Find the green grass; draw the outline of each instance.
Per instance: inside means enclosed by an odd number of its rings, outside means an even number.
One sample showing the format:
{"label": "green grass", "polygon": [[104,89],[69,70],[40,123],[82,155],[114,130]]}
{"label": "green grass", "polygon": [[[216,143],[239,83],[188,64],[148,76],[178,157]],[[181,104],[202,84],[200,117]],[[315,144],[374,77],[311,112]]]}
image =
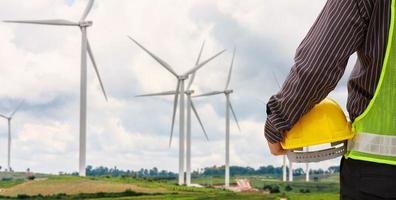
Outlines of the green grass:
{"label": "green grass", "polygon": [[14,186],[18,185],[24,182],[24,180],[22,179],[15,179],[17,180],[1,181],[0,182],[0,189],[10,188]]}
{"label": "green grass", "polygon": [[339,194],[337,193],[315,193],[307,194],[289,193],[291,194],[286,194],[287,199],[290,200],[338,200],[339,198]]}
{"label": "green grass", "polygon": [[[240,199],[247,200],[272,200],[279,199],[275,196],[266,195],[260,194],[234,193],[228,192],[226,193],[211,193],[207,194],[203,193],[183,194],[172,194],[153,196],[126,197],[118,198],[116,199],[119,200],[217,200],[221,199],[228,200],[242,200]],[[106,198],[104,199],[100,199],[103,200],[109,200],[114,198]],[[98,199],[91,199],[94,200],[100,200]]]}

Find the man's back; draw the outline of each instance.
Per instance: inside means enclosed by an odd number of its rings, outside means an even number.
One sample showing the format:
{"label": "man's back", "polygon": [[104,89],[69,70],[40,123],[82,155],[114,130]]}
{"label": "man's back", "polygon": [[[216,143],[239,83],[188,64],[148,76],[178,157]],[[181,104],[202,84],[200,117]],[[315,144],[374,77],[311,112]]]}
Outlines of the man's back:
{"label": "man's back", "polygon": [[279,142],[282,138],[282,133],[290,128],[304,114],[328,95],[336,86],[344,72],[349,58],[353,53],[357,52],[358,58],[348,84],[348,90],[349,94],[347,108],[352,121],[365,110],[374,94],[380,75],[386,48],[390,18],[390,0],[330,0],[298,48],[295,57],[295,63],[290,72],[279,93],[271,97],[267,105],[268,118],[265,131],[267,139],[272,142]]}
{"label": "man's back", "polygon": [[[280,92],[271,97],[267,105],[267,119],[265,129],[265,135],[270,144],[271,151],[281,151],[279,143],[283,138],[283,134],[288,130],[307,112],[316,104],[322,100],[333,90],[344,73],[349,57],[356,52],[358,56],[357,62],[350,77],[348,84],[348,97],[347,108],[352,122],[367,110],[368,106],[372,101],[378,85],[383,69],[385,54],[390,52],[387,46],[391,20],[396,25],[395,19],[391,19],[391,4],[394,5],[396,0],[329,0],[313,26],[298,48],[295,57],[295,62]],[[369,159],[356,160],[343,158],[341,162],[341,199],[396,199],[396,165],[376,163]],[[396,13],[396,4],[392,10],[392,13]]]}

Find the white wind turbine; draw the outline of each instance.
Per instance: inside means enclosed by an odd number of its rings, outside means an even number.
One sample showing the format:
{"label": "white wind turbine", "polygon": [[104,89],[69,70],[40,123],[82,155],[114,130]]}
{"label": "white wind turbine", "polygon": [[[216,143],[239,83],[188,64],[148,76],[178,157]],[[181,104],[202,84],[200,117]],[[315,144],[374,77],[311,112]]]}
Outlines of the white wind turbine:
{"label": "white wind turbine", "polygon": [[38,20],[7,20],[3,22],[10,23],[35,24],[42,25],[67,26],[71,26],[80,28],[82,34],[81,55],[81,61],[80,94],[80,134],[79,157],[79,176],[85,176],[86,170],[86,126],[87,90],[87,52],[91,60],[97,77],[99,81],[102,91],[107,102],[107,96],[99,73],[90,44],[88,40],[87,33],[87,29],[93,25],[93,21],[85,21],[94,4],[94,0],[89,0],[88,4],[82,16],[78,22],[71,21],[62,19]]}
{"label": "white wind turbine", "polygon": [[16,113],[22,106],[24,101],[23,100],[9,116],[8,116],[1,114],[0,113],[0,117],[1,117],[7,120],[8,124],[8,138],[7,155],[7,165],[8,171],[12,172],[11,161],[11,144],[12,140],[11,129],[11,122],[13,118]]}
{"label": "white wind turbine", "polygon": [[[191,185],[191,110],[192,110],[201,127],[203,132],[206,139],[209,140],[206,131],[200,118],[196,108],[192,100],[191,96],[194,92],[195,91],[190,89],[195,78],[195,73],[193,73],[190,78],[190,80],[185,91],[185,95],[187,96],[187,108],[186,125],[187,131],[186,129],[187,134],[186,139],[186,176],[185,181],[186,179],[186,185]],[[161,96],[166,96],[175,95],[177,91],[167,91],[165,92],[156,93],[150,94],[138,95],[137,97]],[[196,62],[195,65],[199,65],[200,60],[205,43],[205,41],[202,45]]]}
{"label": "white wind turbine", "polygon": [[229,168],[230,162],[230,152],[229,154],[230,148],[230,110],[232,114],[239,129],[240,131],[240,127],[234,110],[230,101],[230,96],[233,92],[233,90],[229,88],[232,72],[234,61],[236,49],[234,48],[232,59],[230,67],[226,84],[225,89],[222,91],[216,91],[203,94],[195,96],[196,97],[212,96],[222,94],[224,94],[226,98],[226,128],[225,149],[225,186],[226,188],[230,186],[230,172]]}
{"label": "white wind turbine", "polygon": [[[171,130],[170,137],[169,146],[171,145],[173,136],[173,132],[175,120],[176,112],[179,99],[180,94],[179,115],[179,171],[178,184],[181,185],[185,184],[184,170],[185,165],[184,161],[185,157],[185,96],[186,92],[185,87],[185,82],[188,78],[205,65],[212,60],[224,52],[224,50],[216,54],[203,62],[197,64],[191,69],[183,74],[177,74],[170,65],[155,55],[131,37],[129,36],[130,39],[154,59],[168,71],[172,74],[177,78],[177,85],[176,90],[172,91],[163,92],[154,94],[144,95],[142,96],[156,96],[171,95],[175,95],[174,100],[172,120]],[[196,113],[195,108],[192,103],[191,106]]]}
{"label": "white wind turbine", "polygon": [[[307,161],[306,166],[306,171],[305,169],[306,173],[306,182],[309,182],[310,180],[310,175],[309,177],[310,173],[309,175],[310,167],[309,169],[309,164]],[[306,147],[306,151],[309,152],[309,147]]]}

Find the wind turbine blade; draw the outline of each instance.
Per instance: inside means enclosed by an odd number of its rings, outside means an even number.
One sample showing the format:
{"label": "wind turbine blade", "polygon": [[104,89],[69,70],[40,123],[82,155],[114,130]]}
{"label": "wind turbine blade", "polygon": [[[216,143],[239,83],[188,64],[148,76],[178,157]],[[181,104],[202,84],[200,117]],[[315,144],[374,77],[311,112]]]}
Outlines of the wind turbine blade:
{"label": "wind turbine blade", "polygon": [[4,115],[0,114],[0,118],[1,117],[5,119],[9,119]]}
{"label": "wind turbine blade", "polygon": [[97,66],[93,53],[91,47],[90,43],[87,39],[87,50],[89,55],[94,68],[96,74],[100,84],[101,88],[102,91],[106,100],[107,102],[108,100],[108,99],[103,83],[98,69]]}
{"label": "wind turbine blade", "polygon": [[280,90],[281,87],[280,82],[279,82],[275,73],[275,72],[272,71],[273,75],[274,78]]}
{"label": "wind turbine blade", "polygon": [[176,93],[176,91],[167,91],[165,92],[153,93],[140,95],[134,96],[137,97],[143,97],[158,96],[162,96],[175,95]]}
{"label": "wind turbine blade", "polygon": [[130,40],[131,40],[137,45],[141,48],[153,58],[160,64],[165,68],[171,73],[175,76],[178,77],[177,73],[173,70],[171,66],[167,63],[152,53],[139,43],[135,40],[132,37],[128,36]]}
{"label": "wind turbine blade", "polygon": [[92,8],[94,3],[94,0],[89,0],[87,7],[86,7],[82,16],[80,20],[80,21],[84,21],[86,19]]}
{"label": "wind turbine blade", "polygon": [[221,51],[210,58],[206,60],[198,65],[197,65],[192,69],[185,73],[184,75],[188,75],[196,72],[197,71],[212,60],[226,51],[227,50],[223,50]]}
{"label": "wind turbine blade", "polygon": [[[195,64],[197,66],[199,64],[202,54],[205,44],[205,40],[202,44],[198,57]],[[188,90],[190,89],[193,82],[195,78],[196,73],[194,72],[191,77],[187,87],[187,91]]]}
{"label": "wind turbine blade", "polygon": [[70,21],[61,19],[56,19],[52,20],[6,20],[2,22],[9,23],[13,23],[30,24],[49,25],[66,26],[79,26],[79,24],[75,22]]}
{"label": "wind turbine blade", "polygon": [[193,95],[194,98],[197,97],[211,96],[225,93],[221,91],[213,91],[215,92],[211,92],[207,93],[194,96]]}
{"label": "wind turbine blade", "polygon": [[232,111],[233,116],[238,127],[239,131],[241,131],[241,129],[237,118],[235,112],[231,103],[232,102],[229,102],[229,106],[231,111]]}
{"label": "wind turbine blade", "polygon": [[173,109],[172,120],[171,130],[169,143],[169,147],[171,147],[173,137],[173,133],[175,121],[176,114],[178,103],[180,85],[180,80],[178,80],[176,90],[174,101]]}
{"label": "wind turbine blade", "polygon": [[234,48],[232,59],[229,71],[227,80],[225,90],[227,90],[230,84],[231,77],[232,73],[233,66],[235,57],[236,48]]}
{"label": "wind turbine blade", "polygon": [[193,102],[192,99],[190,99],[191,107],[200,125],[207,140],[208,142],[209,140],[209,139],[206,131],[202,122],[202,120],[201,120],[199,115]]}
{"label": "wind turbine blade", "polygon": [[24,100],[22,100],[15,110],[11,113],[10,117],[11,119],[22,106],[24,102]]}

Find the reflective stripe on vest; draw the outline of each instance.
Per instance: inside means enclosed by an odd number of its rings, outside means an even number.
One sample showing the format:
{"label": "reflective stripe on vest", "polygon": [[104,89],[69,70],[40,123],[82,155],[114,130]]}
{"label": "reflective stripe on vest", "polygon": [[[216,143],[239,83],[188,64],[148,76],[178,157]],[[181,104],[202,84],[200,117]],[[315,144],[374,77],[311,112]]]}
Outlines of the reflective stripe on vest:
{"label": "reflective stripe on vest", "polygon": [[381,135],[366,133],[358,133],[353,140],[352,139],[348,145],[349,145],[349,149],[353,149],[353,150],[365,153],[377,155],[390,156],[395,156],[396,154],[396,136],[391,136]]}
{"label": "reflective stripe on vest", "polygon": [[388,36],[387,46],[383,64],[380,78],[374,95],[365,111],[353,121],[352,127],[355,134],[355,137],[349,141],[347,154],[345,156],[348,158],[373,162],[396,165],[396,30],[395,32],[396,19],[395,15],[396,11],[396,0],[391,0],[391,13],[390,26]]}

